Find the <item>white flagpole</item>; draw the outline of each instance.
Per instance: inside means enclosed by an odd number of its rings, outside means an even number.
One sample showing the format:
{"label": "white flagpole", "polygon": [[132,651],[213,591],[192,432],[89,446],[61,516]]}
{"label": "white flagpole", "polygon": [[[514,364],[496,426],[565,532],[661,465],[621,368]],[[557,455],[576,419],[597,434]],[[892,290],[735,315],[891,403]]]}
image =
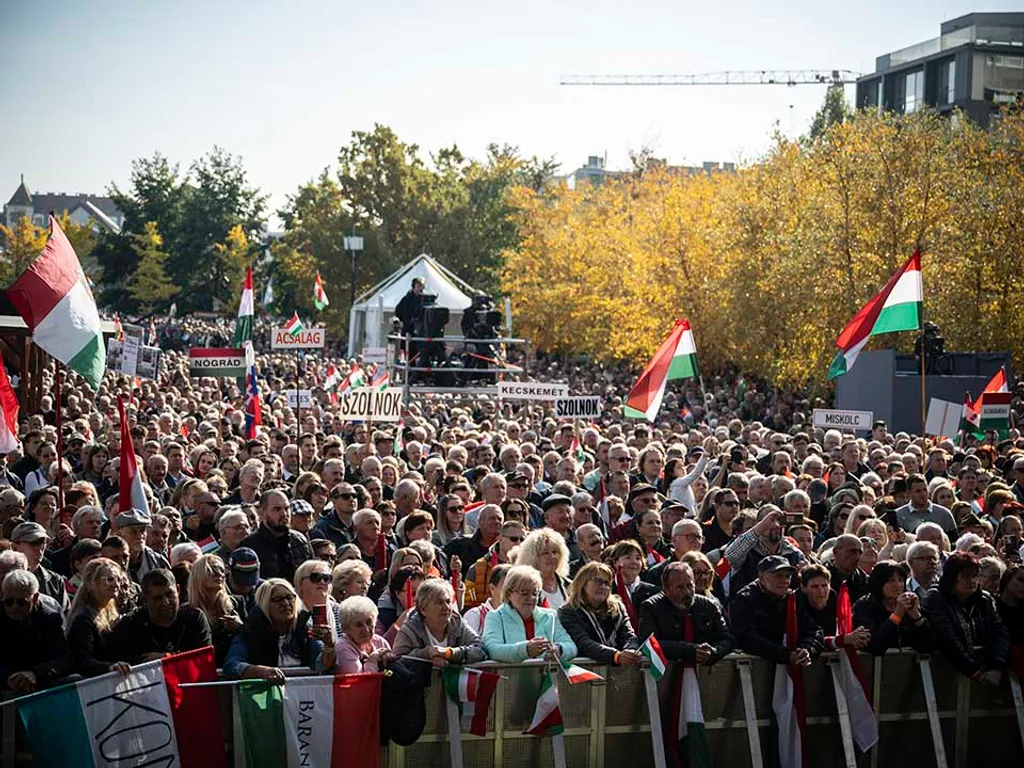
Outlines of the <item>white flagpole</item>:
{"label": "white flagpole", "polygon": [[666,768],[665,745],[660,716],[660,706],[656,682],[652,674],[645,670],[641,673],[644,679],[651,729],[653,751],[655,768]]}
{"label": "white flagpole", "polygon": [[460,716],[457,704],[446,695],[446,706],[449,734],[449,740],[451,768],[463,768],[463,756],[461,727]]}

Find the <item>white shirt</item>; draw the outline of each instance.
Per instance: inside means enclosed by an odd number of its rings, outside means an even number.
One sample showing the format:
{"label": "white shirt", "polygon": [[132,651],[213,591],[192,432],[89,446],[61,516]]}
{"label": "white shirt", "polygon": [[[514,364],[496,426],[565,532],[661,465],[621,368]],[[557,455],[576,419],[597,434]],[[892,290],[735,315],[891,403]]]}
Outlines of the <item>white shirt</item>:
{"label": "white shirt", "polygon": [[697,462],[693,470],[687,474],[672,481],[669,487],[668,495],[670,499],[682,503],[693,516],[696,512],[696,501],[691,486],[693,482],[703,474],[709,460],[708,453],[703,453]]}
{"label": "white shirt", "polygon": [[548,592],[542,589],[541,590],[541,602],[546,599],[549,608],[557,610],[559,608],[566,602],[561,592],[557,587],[553,592]]}

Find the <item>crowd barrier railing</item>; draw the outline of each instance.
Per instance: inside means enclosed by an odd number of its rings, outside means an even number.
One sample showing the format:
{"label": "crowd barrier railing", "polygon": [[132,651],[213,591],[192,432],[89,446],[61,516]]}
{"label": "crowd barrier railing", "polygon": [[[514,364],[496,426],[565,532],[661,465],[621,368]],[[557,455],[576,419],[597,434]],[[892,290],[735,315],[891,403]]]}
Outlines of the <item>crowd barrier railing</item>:
{"label": "crowd barrier railing", "polygon": [[[882,657],[861,656],[861,665],[879,726],[879,743],[865,756],[853,747],[847,705],[835,680],[835,654],[829,654],[803,671],[807,711],[806,749],[815,768],[888,768],[892,766],[979,768],[1024,764],[1024,711],[1019,682],[1006,675],[999,689],[990,689],[959,674],[944,658],[895,650]],[[605,679],[571,686],[563,675],[558,682],[565,728],[562,740],[567,766],[627,765],[632,768],[665,766],[663,747],[652,740],[651,692],[655,692],[659,708],[664,709],[670,700],[671,673],[654,686],[645,685],[646,672],[637,667],[618,667],[576,660]],[[712,764],[756,768],[774,765],[777,746],[772,710],[775,664],[743,654],[731,654],[716,664],[697,671]],[[556,764],[551,739],[523,734],[532,717],[542,677],[543,665],[484,663],[476,666],[498,672],[500,679],[490,707],[486,736],[461,735],[462,763],[466,766],[547,766]],[[385,768],[412,768],[426,765],[446,768],[451,765],[448,710],[440,675],[436,674],[426,696],[427,724],[418,742],[404,748],[393,744],[381,752]],[[14,706],[2,707],[2,768],[32,763],[29,749]],[[225,730],[225,748],[233,754],[231,688],[221,686],[219,693]]]}

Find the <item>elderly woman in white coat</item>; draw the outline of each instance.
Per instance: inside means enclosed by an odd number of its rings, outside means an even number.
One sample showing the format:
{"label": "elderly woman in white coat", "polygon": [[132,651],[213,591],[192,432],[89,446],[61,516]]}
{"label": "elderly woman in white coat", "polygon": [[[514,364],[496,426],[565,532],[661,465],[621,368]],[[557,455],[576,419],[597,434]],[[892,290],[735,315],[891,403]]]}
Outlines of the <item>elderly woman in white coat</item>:
{"label": "elderly woman in white coat", "polygon": [[500,662],[518,662],[539,657],[571,659],[577,655],[577,647],[558,620],[556,610],[538,607],[542,584],[541,574],[533,567],[516,565],[509,570],[505,580],[503,604],[488,615],[483,634],[484,647],[491,659]]}

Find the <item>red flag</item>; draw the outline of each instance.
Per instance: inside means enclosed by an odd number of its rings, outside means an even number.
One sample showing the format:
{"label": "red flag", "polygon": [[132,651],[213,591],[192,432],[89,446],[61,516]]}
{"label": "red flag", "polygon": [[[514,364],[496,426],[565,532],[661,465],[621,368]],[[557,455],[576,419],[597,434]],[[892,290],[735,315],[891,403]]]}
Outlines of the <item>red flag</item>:
{"label": "red flag", "polygon": [[622,570],[620,566],[616,570],[615,582],[616,590],[625,607],[631,623],[635,630],[639,628],[638,617],[637,612],[625,584],[622,575]]}
{"label": "red flag", "polygon": [[132,442],[130,429],[123,399],[119,396],[117,401],[120,418],[120,429],[121,441],[120,446],[119,489],[118,510],[122,512],[135,508],[149,515],[149,510],[144,491],[142,477],[138,469],[135,450]]}
{"label": "red flag", "polygon": [[334,677],[334,713],[343,713],[342,717],[335,717],[332,744],[332,755],[341,755],[344,759],[340,764],[358,766],[362,768],[380,768],[380,710],[382,674],[376,673],[360,673]]}
{"label": "red flag", "polygon": [[182,768],[225,766],[225,753],[220,747],[223,737],[219,703],[216,689],[207,687],[193,688],[180,688],[181,683],[216,682],[217,676],[212,645],[199,649],[167,657],[162,660],[162,669],[171,707],[175,731],[179,736],[177,745]]}
{"label": "red flag", "polygon": [[377,570],[384,570],[388,569],[386,540],[384,534],[379,534],[378,537],[376,555],[375,560],[378,567]]}
{"label": "red flag", "polygon": [[0,407],[3,417],[0,421],[0,453],[9,453],[17,449],[19,444],[18,437],[18,424],[19,402],[12,388],[2,361],[0,361]]}

